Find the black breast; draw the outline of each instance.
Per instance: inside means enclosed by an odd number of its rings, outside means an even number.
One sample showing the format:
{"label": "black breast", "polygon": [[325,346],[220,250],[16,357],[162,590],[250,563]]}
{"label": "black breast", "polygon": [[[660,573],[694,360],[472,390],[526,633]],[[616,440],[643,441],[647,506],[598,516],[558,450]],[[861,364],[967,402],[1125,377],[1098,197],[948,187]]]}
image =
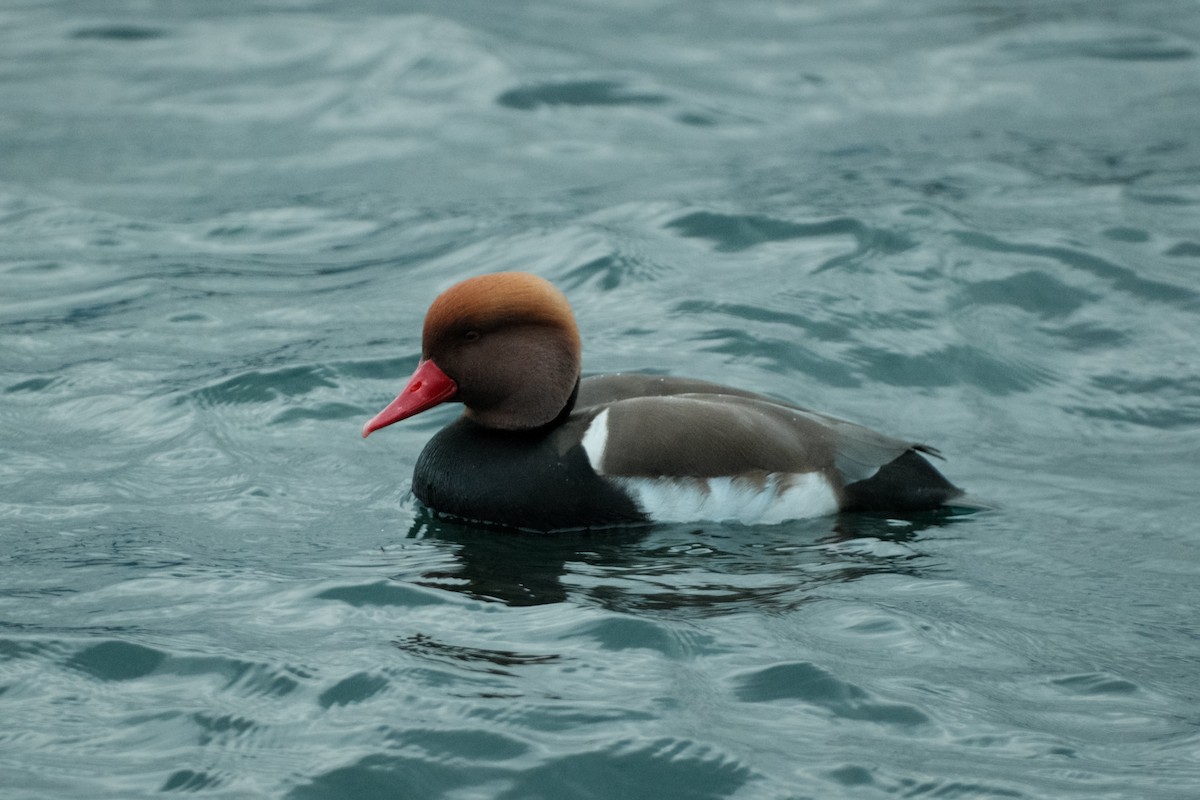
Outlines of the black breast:
{"label": "black breast", "polygon": [[627,495],[593,471],[577,435],[588,420],[573,418],[562,424],[532,432],[497,431],[481,427],[462,417],[436,435],[421,452],[414,471],[413,490],[418,499],[432,510],[470,520],[541,531],[640,523],[648,521]]}

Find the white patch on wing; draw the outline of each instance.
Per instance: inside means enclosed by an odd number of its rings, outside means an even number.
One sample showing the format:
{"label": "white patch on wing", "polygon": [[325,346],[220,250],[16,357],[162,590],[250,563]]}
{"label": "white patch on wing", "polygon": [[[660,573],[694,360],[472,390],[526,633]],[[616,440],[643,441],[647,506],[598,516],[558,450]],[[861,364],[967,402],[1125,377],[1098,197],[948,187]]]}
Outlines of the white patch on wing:
{"label": "white patch on wing", "polygon": [[839,508],[836,496],[829,482],[818,472],[805,473],[774,473],[766,476],[765,482],[750,478],[732,477],[702,479],[690,478],[657,478],[609,477],[631,495],[640,509],[654,521],[670,522],[715,521],[735,521],[745,524],[776,524],[784,521],[822,516],[834,513]]}
{"label": "white patch on wing", "polygon": [[608,418],[609,410],[605,409],[593,419],[583,436],[581,444],[587,455],[590,464],[595,472],[602,473],[602,465],[608,437]]}

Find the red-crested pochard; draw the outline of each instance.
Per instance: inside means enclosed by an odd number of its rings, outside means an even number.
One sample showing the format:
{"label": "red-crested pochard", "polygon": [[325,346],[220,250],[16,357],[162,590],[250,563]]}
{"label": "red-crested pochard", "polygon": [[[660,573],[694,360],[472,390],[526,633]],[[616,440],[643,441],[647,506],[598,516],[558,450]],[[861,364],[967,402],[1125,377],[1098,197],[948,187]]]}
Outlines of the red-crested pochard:
{"label": "red-crested pochard", "polygon": [[935,508],[962,493],[921,456],[938,452],[927,446],[883,435],[860,425],[746,391],[697,380],[636,374],[615,374],[581,378],[581,339],[567,298],[549,282],[532,274],[507,272],[466,279],[438,296],[425,316],[421,360],[402,393],[363,427],[363,436],[445,402],[462,402],[464,414],[433,437],[419,456],[412,479],[415,496],[432,511],[468,520],[542,531],[605,527],[661,521],[732,521],[767,524],[846,511],[917,511]]}

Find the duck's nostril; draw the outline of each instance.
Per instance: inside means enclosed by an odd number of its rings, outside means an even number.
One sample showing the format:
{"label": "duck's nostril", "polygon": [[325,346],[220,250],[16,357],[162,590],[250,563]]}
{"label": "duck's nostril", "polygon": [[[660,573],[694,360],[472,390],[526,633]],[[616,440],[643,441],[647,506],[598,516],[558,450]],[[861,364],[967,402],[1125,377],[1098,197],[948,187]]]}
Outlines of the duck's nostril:
{"label": "duck's nostril", "polygon": [[423,384],[424,383],[419,381],[410,385],[408,390],[411,394],[411,392],[416,392],[420,390]]}

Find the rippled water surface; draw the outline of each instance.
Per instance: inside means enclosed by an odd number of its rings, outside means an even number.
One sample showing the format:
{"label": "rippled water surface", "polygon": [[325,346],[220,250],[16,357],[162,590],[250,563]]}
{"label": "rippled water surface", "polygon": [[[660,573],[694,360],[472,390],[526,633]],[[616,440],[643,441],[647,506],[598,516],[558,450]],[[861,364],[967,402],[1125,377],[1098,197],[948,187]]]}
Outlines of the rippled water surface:
{"label": "rippled water surface", "polygon": [[[736,2],[103,2],[8,0],[0,12],[0,794],[6,798],[131,798],[174,793],[223,798],[1195,798],[1200,784],[1200,576],[1197,481],[1200,464],[1200,7],[1189,0]],[[570,295],[584,332],[586,371],[651,370],[718,380],[778,395],[940,447],[946,473],[990,508],[908,518],[851,515],[756,529],[711,524],[547,537],[483,530],[431,520],[406,493],[419,448],[455,411],[435,411],[362,441],[359,426],[397,392],[418,358],[421,316],[436,293],[461,277],[515,267],[550,277]]]}

